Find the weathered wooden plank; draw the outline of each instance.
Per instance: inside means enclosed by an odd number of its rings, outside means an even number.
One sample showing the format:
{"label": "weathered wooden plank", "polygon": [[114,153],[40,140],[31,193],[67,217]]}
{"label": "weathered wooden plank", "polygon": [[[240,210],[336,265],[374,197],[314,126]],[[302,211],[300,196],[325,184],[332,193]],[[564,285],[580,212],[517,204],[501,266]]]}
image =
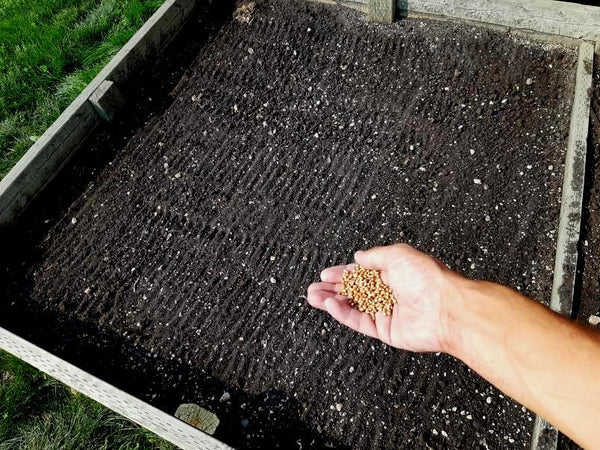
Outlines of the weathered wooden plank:
{"label": "weathered wooden plank", "polygon": [[[590,98],[588,94],[592,84],[594,45],[587,42],[581,42],[579,49],[575,91],[572,109],[568,144],[565,162],[563,181],[561,207],[554,272],[553,286],[549,306],[555,311],[567,316],[572,315],[578,255],[578,246],[580,235],[583,195],[584,189],[587,143],[590,109]],[[559,431],[538,415],[533,428],[531,449],[536,450],[556,450],[558,446]]]}
{"label": "weathered wooden plank", "polygon": [[0,328],[0,347],[81,393],[93,399],[164,438],[181,448],[190,450],[229,449],[230,447],[182,421],[111,385],[2,328]]}
{"label": "weathered wooden plank", "polygon": [[556,450],[558,446],[559,431],[540,416],[536,416],[534,427],[532,434],[531,447],[530,445],[531,450]]}
{"label": "weathered wooden plank", "polygon": [[597,40],[600,36],[600,8],[592,6],[549,0],[411,0],[407,2],[403,0],[398,0],[398,12],[410,14],[414,12],[431,14],[483,22],[546,33],[582,39]]}
{"label": "weathered wooden plank", "polygon": [[[406,16],[426,14],[486,23],[579,39],[596,40],[600,39],[600,8],[593,6],[550,0],[395,0],[395,16]],[[370,13],[372,2],[374,12],[378,7],[377,0],[313,0],[328,3],[344,4]],[[388,3],[382,0],[385,5]]]}
{"label": "weathered wooden plank", "polygon": [[111,123],[118,112],[124,105],[124,99],[115,83],[111,81],[105,80],[100,85],[92,94],[89,99],[90,102],[99,116],[104,120]]}
{"label": "weathered wooden plank", "polygon": [[394,19],[395,9],[395,0],[368,0],[368,12],[369,20],[377,22],[388,23],[392,23]]}
{"label": "weathered wooden plank", "polygon": [[550,303],[552,309],[564,315],[571,315],[573,306],[573,298],[578,254],[577,247],[579,241],[583,198],[588,131],[590,110],[590,98],[589,94],[592,84],[592,78],[594,51],[594,45],[584,41],[580,46],[576,78],[575,94],[572,109],[568,144],[566,156],[562,190],[561,211],[557,241],[557,253],[555,261],[553,286]]}

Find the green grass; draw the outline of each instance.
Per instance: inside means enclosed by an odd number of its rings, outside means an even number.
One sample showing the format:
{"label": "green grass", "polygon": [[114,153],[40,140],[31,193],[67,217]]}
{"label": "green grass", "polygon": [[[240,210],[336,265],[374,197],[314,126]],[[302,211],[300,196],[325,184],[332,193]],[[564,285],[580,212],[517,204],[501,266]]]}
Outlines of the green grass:
{"label": "green grass", "polygon": [[0,0],[0,180],[8,171],[110,59],[161,4],[163,0]]}
{"label": "green grass", "polygon": [[5,352],[0,351],[0,450],[19,449],[45,450],[54,449],[174,449],[172,445],[163,441],[148,431],[130,422],[83,395],[72,391],[60,383]]}

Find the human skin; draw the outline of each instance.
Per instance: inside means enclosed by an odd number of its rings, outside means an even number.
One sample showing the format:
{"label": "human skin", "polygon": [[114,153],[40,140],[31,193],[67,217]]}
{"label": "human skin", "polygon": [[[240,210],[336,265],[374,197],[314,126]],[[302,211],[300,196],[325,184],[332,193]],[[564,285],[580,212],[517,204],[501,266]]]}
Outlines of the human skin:
{"label": "human skin", "polygon": [[437,260],[405,244],[398,244],[355,253],[355,262],[367,268],[380,270],[384,282],[390,286],[397,301],[390,317],[377,312],[375,319],[351,307],[346,297],[338,295],[343,271],[353,265],[326,268],[321,274],[321,281],[308,287],[307,301],[314,307],[326,311],[335,319],[354,330],[398,348],[416,352],[445,352],[461,360],[500,390],[543,417],[584,448],[600,448],[600,333],[561,316],[542,305],[505,286],[487,282],[468,279],[452,271]]}

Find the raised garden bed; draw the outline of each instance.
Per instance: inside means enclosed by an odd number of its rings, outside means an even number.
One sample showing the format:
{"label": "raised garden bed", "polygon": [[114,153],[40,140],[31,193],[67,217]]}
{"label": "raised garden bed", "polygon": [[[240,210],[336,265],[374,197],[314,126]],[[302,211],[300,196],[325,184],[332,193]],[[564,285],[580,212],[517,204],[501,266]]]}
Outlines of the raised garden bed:
{"label": "raised garden bed", "polygon": [[564,163],[577,55],[574,49],[465,25],[412,18],[387,26],[366,23],[358,13],[336,7],[284,1],[257,4],[250,24],[200,13],[170,52],[127,89],[130,104],[114,128],[100,128],[75,159],[14,226],[2,262],[2,298],[0,324],[172,414],[179,403],[195,402],[216,413],[222,421],[215,436],[235,447],[328,445],[332,447],[393,448],[400,446],[471,447],[529,446],[534,417],[452,358],[441,355],[417,355],[398,351],[342,328],[304,303],[305,289],[324,266],[349,260],[355,249],[399,241],[412,243],[467,275],[508,284],[541,301],[550,298]]}

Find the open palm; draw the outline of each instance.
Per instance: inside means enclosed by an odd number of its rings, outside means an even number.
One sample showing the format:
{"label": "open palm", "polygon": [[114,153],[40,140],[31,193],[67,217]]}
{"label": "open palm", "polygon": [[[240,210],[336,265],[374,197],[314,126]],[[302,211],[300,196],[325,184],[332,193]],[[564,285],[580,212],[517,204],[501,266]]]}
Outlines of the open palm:
{"label": "open palm", "polygon": [[347,298],[340,295],[342,274],[345,269],[352,270],[353,264],[326,268],[321,274],[321,282],[311,284],[308,289],[307,300],[312,306],[326,311],[335,319],[354,330],[375,338],[395,347],[413,351],[447,351],[447,329],[446,316],[447,300],[452,294],[452,284],[448,281],[454,274],[438,261],[405,244],[398,244],[391,246],[379,247],[363,252],[356,252],[355,262],[369,269],[380,270],[383,281],[390,286],[397,301],[390,316],[377,313],[374,321],[370,316],[351,307]]}

